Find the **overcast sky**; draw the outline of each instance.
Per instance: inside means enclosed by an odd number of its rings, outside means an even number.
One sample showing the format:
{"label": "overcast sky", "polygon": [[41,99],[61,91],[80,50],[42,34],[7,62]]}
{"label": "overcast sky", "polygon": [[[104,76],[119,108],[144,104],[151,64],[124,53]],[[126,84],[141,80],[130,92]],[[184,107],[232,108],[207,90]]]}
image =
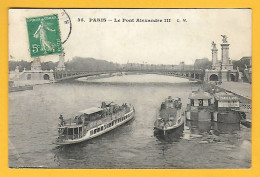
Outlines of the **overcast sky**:
{"label": "overcast sky", "polygon": [[[230,59],[237,60],[244,56],[251,56],[251,10],[247,9],[67,9],[66,11],[70,17],[72,24],[72,30],[67,42],[63,45],[66,55],[64,60],[71,60],[74,56],[85,57],[92,57],[98,59],[102,59],[113,62],[124,63],[130,62],[154,64],[177,64],[182,61],[188,64],[194,63],[195,59],[207,57],[211,60],[211,42],[215,41],[219,50],[218,57],[221,58],[221,48],[222,38],[220,35],[224,34],[228,36],[228,41],[230,44]],[[61,10],[54,9],[50,10],[44,9],[31,10],[27,9],[13,9],[9,11],[9,56],[12,56],[11,60],[21,60],[32,61],[29,52],[28,34],[25,19],[28,17],[34,17],[58,13],[60,18]],[[171,23],[133,22],[122,22],[122,18],[129,19],[171,19]],[[64,25],[64,17],[60,19],[61,36],[64,41],[69,31],[69,25]],[[42,56],[41,61],[58,61],[58,55]],[[89,22],[89,18],[106,18],[107,22]],[[78,18],[83,18],[86,22],[78,22]],[[175,22],[186,18],[187,22]],[[114,22],[114,18],[120,19],[121,22]]]}

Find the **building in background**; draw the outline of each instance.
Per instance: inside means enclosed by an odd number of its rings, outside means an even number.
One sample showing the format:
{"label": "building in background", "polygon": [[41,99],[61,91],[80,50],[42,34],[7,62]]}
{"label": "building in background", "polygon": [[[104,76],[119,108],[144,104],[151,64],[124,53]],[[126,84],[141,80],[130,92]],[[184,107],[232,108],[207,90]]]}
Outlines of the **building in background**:
{"label": "building in background", "polygon": [[54,81],[54,77],[53,70],[42,70],[41,66],[41,62],[39,57],[35,57],[31,63],[31,69],[29,70],[24,69],[22,72],[19,72],[19,66],[16,67],[15,71],[9,73],[9,81],[12,81],[15,86],[32,85],[40,84],[49,83]]}

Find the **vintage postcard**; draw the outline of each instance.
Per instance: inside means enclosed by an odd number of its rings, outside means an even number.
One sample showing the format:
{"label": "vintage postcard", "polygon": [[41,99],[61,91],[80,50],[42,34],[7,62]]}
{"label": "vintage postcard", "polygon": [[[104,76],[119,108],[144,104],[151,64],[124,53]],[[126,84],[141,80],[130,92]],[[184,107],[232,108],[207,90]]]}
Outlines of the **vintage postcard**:
{"label": "vintage postcard", "polygon": [[8,141],[8,160],[9,168],[91,169],[250,169],[252,165],[251,147],[252,141],[251,137],[252,63],[252,9],[19,9],[13,8],[8,11],[9,61],[8,76],[9,80]]}

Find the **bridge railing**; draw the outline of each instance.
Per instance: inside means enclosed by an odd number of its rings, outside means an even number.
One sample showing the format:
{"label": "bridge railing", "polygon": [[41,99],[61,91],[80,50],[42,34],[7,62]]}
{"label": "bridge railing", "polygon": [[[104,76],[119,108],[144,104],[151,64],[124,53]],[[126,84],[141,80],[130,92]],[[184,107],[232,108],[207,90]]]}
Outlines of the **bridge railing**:
{"label": "bridge railing", "polygon": [[252,107],[250,103],[240,103],[240,109],[246,111],[251,112]]}
{"label": "bridge railing", "polygon": [[202,73],[205,71],[201,70],[183,70],[173,69],[175,70],[171,69],[144,69],[146,70],[142,69],[144,70],[140,69],[127,69],[122,72],[185,72],[183,73],[190,72]]}

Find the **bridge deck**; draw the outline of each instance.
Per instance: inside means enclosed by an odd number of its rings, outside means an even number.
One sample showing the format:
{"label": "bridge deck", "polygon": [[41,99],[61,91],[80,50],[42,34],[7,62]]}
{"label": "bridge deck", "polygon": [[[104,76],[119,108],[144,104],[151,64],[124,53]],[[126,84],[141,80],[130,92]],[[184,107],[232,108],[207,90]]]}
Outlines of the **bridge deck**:
{"label": "bridge deck", "polygon": [[177,77],[185,78],[194,81],[203,81],[204,75],[203,71],[201,70],[186,70],[188,71],[182,70],[171,70],[149,71],[150,70],[145,71],[141,70],[142,71],[136,70],[132,71],[109,71],[95,72],[77,71],[55,71],[54,74],[55,81],[61,81],[71,79],[75,79],[77,78],[91,76],[103,74],[109,74],[121,72],[130,73],[137,73],[154,74],[171,75]]}

